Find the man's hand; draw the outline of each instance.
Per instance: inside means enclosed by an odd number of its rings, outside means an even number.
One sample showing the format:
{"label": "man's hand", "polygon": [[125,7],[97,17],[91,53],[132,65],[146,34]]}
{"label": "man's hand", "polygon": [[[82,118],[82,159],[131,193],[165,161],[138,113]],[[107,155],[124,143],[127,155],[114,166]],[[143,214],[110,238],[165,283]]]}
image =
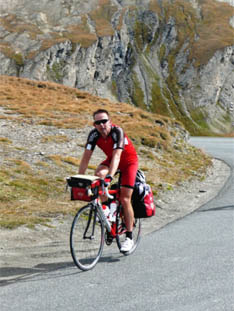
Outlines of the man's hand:
{"label": "man's hand", "polygon": [[113,179],[111,175],[107,175],[104,180],[104,186],[107,187],[108,187]]}

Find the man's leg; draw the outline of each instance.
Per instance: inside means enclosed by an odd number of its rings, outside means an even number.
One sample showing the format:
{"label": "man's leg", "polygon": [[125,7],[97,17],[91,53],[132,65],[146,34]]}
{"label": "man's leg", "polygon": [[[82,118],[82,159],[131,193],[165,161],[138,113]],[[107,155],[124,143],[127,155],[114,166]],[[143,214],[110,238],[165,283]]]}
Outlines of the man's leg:
{"label": "man's leg", "polygon": [[120,251],[123,252],[127,252],[131,250],[134,245],[134,242],[132,234],[134,221],[134,214],[131,202],[131,198],[133,190],[133,189],[125,187],[121,187],[121,193],[120,197],[121,203],[123,207],[124,219],[127,231],[126,234],[126,238],[124,242],[122,243]]}
{"label": "man's leg", "polygon": [[121,179],[121,186],[120,197],[121,203],[123,207],[124,217],[125,223],[127,230],[126,235],[126,239],[123,243],[121,247],[121,251],[123,252],[127,252],[133,247],[134,243],[133,239],[132,238],[132,234],[134,222],[134,213],[133,208],[131,203],[131,199],[135,183],[137,168],[138,168],[138,164],[137,162],[129,165],[122,170],[121,171],[122,174]]}
{"label": "man's leg", "polygon": [[[95,172],[95,176],[97,176],[103,179],[105,178],[109,171],[109,170],[108,166],[106,166],[102,164],[100,164],[97,168]],[[103,195],[101,196],[100,197],[102,202],[108,201],[107,200],[108,198],[104,195]]]}
{"label": "man's leg", "polygon": [[133,189],[125,187],[121,187],[120,198],[121,203],[123,207],[125,223],[126,227],[128,232],[132,232],[133,228],[134,216],[134,214],[131,202],[131,198],[133,191]]}

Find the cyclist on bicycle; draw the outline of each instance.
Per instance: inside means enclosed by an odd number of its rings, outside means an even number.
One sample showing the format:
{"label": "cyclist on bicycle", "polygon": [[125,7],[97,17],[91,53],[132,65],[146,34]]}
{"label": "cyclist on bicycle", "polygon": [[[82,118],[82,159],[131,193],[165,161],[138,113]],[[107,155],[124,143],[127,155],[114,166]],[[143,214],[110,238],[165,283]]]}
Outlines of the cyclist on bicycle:
{"label": "cyclist on bicycle", "polygon": [[[136,151],[130,139],[124,134],[123,129],[111,123],[108,111],[103,109],[98,109],[93,114],[94,124],[94,129],[89,133],[84,153],[83,154],[79,168],[79,174],[85,174],[88,164],[96,145],[105,153],[107,157],[96,169],[95,174],[97,176],[104,179],[107,185],[109,185],[118,169],[121,171],[121,185],[120,200],[123,207],[125,224],[127,229],[126,238],[121,248],[120,252],[127,252],[132,248],[134,243],[132,237],[132,233],[134,221],[134,214],[131,202],[131,198],[135,182],[136,174],[138,167],[138,159]],[[107,202],[103,202],[103,204],[107,204]]]}

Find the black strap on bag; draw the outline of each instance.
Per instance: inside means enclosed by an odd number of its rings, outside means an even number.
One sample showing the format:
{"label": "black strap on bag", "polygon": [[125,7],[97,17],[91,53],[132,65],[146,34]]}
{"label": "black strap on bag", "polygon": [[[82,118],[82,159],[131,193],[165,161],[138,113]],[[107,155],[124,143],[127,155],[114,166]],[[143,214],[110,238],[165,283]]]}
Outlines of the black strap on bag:
{"label": "black strap on bag", "polygon": [[146,182],[145,176],[143,172],[139,170],[138,169],[136,177],[136,181],[134,187],[132,198],[132,204],[135,218],[146,218],[154,216],[156,208],[154,202],[152,190],[150,186]]}

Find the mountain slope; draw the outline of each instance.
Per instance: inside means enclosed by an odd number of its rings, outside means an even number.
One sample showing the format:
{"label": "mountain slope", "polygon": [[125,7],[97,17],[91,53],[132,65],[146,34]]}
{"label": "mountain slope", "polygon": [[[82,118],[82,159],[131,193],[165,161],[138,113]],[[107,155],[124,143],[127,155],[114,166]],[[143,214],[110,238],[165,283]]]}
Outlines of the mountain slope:
{"label": "mountain slope", "polygon": [[234,73],[234,33],[233,24],[234,8],[231,1],[197,0],[186,1],[180,0],[166,1],[146,0],[111,0],[79,1],[64,0],[42,1],[17,0],[2,2],[0,22],[1,43],[0,50],[0,74],[13,75],[38,80],[49,80],[90,92],[90,93],[113,100],[130,103],[150,111],[173,117],[181,121],[192,134],[229,133],[233,131]]}

